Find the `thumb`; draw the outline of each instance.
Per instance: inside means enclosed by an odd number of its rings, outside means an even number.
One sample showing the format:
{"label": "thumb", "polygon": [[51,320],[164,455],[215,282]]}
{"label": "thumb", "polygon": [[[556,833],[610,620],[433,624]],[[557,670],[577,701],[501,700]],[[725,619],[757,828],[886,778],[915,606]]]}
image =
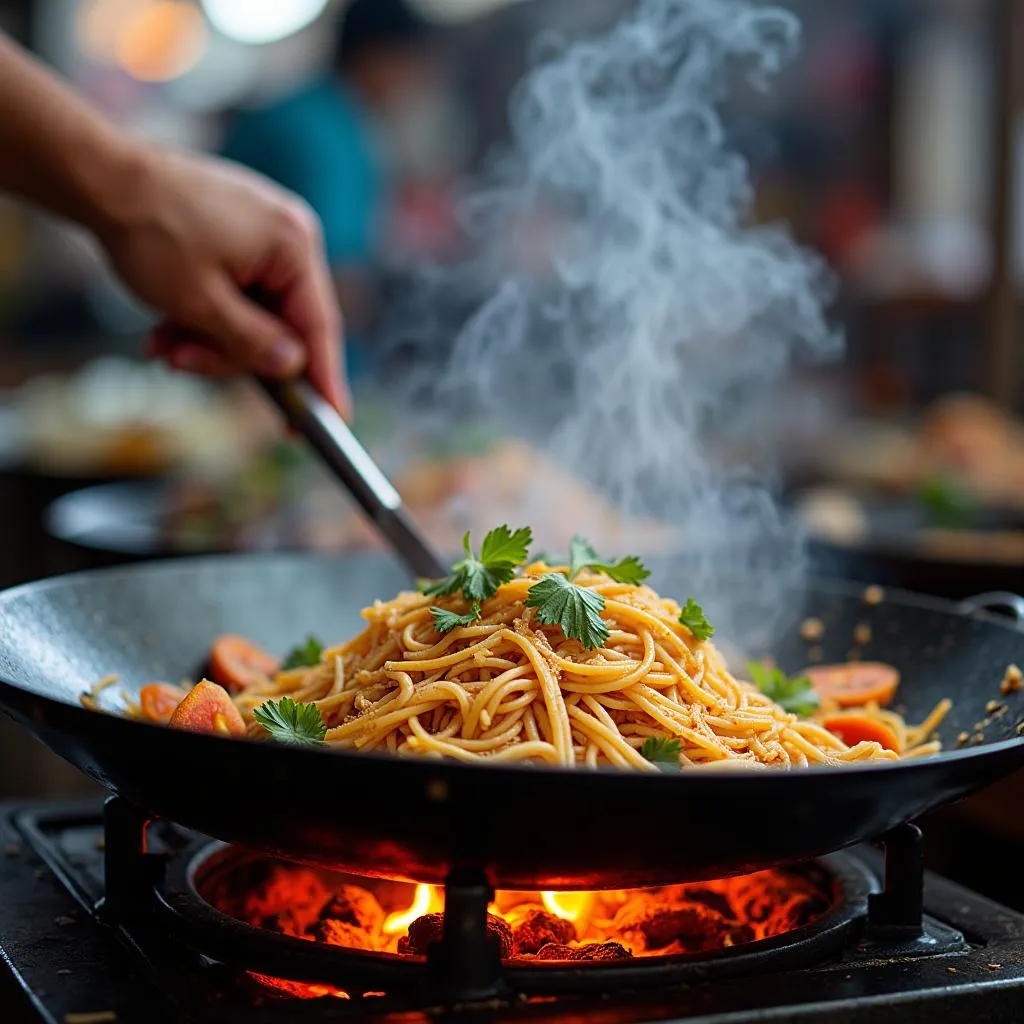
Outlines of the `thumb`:
{"label": "thumb", "polygon": [[287,378],[296,376],[305,368],[307,357],[306,349],[282,321],[244,295],[228,276],[218,276],[209,283],[205,304],[195,326],[205,334],[215,346],[240,367],[273,378]]}

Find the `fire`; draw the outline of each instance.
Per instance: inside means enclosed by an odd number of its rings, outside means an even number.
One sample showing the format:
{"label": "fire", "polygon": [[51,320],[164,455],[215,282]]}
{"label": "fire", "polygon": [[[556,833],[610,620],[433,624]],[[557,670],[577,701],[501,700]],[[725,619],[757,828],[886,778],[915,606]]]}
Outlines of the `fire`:
{"label": "fire", "polygon": [[[591,892],[498,892],[488,909],[488,932],[504,959],[526,964],[532,961],[604,961],[697,954],[748,944],[793,930],[816,919],[832,904],[832,883],[814,868],[772,870],[732,879],[644,889]],[[302,867],[229,850],[220,856],[199,886],[202,895],[220,910],[253,925],[298,938],[380,955],[425,956],[443,932],[444,891],[432,885],[384,881]],[[261,983],[289,996],[348,998],[348,993],[325,986],[311,986],[254,975]]]}
{"label": "fire", "polygon": [[443,907],[443,902],[438,890],[433,886],[421,883],[416,886],[412,904],[406,910],[391,913],[385,919],[382,930],[385,935],[396,936],[405,934],[412,923],[419,918],[431,912],[439,912]]}
{"label": "fire", "polygon": [[541,896],[544,907],[551,913],[564,920],[575,922],[589,915],[596,894],[591,892],[564,892],[542,891]]}

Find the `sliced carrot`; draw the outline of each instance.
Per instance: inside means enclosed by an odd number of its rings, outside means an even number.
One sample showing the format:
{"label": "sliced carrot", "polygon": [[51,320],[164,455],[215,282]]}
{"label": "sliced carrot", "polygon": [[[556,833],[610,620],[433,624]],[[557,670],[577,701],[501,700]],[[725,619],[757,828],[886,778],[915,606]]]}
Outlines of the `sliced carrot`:
{"label": "sliced carrot", "polygon": [[810,667],[804,672],[826,705],[830,703],[843,707],[856,707],[872,702],[885,706],[890,703],[900,682],[900,673],[888,664],[864,662],[851,662],[842,664]]}
{"label": "sliced carrot", "polygon": [[147,720],[157,724],[168,724],[175,710],[184,697],[186,692],[181,688],[164,683],[149,683],[141,688],[139,698],[142,711]]}
{"label": "sliced carrot", "polygon": [[898,752],[898,741],[894,732],[884,724],[867,716],[854,713],[841,713],[829,716],[821,720],[823,727],[851,747],[861,742],[876,742],[886,749]]}
{"label": "sliced carrot", "polygon": [[257,645],[242,637],[233,635],[223,635],[216,640],[211,650],[209,662],[209,669],[212,679],[230,691],[237,692],[275,675],[279,666],[278,660]]}
{"label": "sliced carrot", "polygon": [[225,689],[207,680],[202,680],[184,697],[171,716],[169,722],[170,727],[187,731],[228,736],[241,736],[245,734],[245,726],[240,713]]}

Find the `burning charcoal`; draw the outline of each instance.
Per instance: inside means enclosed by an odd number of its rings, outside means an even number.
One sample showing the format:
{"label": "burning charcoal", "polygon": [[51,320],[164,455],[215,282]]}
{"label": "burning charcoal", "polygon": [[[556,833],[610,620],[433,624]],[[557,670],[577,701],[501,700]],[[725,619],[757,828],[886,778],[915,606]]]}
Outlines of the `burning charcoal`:
{"label": "burning charcoal", "polygon": [[329,920],[336,921],[370,933],[378,932],[383,924],[385,916],[384,911],[374,896],[366,890],[353,885],[342,885],[334,893],[318,914],[321,922]]}
{"label": "burning charcoal", "polygon": [[372,950],[374,947],[370,933],[366,930],[337,919],[329,918],[320,921],[313,927],[311,935],[315,940],[331,945],[359,949]]}
{"label": "burning charcoal", "polygon": [[[410,925],[408,935],[398,941],[398,952],[403,954],[426,955],[431,944],[441,941],[443,930],[443,914],[435,913],[420,917]],[[505,921],[492,915],[487,915],[487,934],[499,944],[501,957],[505,959],[512,955],[513,945],[511,929]]]}
{"label": "burning charcoal", "polygon": [[590,943],[578,946],[550,943],[542,947],[536,954],[535,959],[553,961],[611,961],[631,959],[633,954],[620,943],[609,941],[601,943]]}
{"label": "burning charcoal", "polygon": [[310,869],[274,864],[265,882],[245,894],[241,916],[243,920],[289,934],[302,935],[317,919],[319,911],[329,897],[329,893],[318,875]]}
{"label": "burning charcoal", "polygon": [[619,910],[613,921],[613,928],[630,946],[645,950],[659,950],[678,941],[687,952],[696,952],[719,948],[731,942],[735,926],[719,913],[701,903],[666,903],[658,894],[644,894],[631,901]]}
{"label": "burning charcoal", "polygon": [[521,919],[512,929],[512,936],[516,955],[537,953],[542,947],[549,944],[566,945],[577,939],[576,929],[572,922],[558,917],[537,906],[531,906],[525,910]]}

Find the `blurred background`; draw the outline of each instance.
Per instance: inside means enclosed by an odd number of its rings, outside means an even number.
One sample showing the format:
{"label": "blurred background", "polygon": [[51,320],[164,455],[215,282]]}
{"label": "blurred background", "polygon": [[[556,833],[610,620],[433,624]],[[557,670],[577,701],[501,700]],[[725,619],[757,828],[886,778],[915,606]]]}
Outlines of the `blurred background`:
{"label": "blurred background", "polygon": [[[833,316],[847,331],[843,359],[800,371],[776,434],[785,498],[806,520],[819,570],[959,598],[982,590],[1024,590],[1024,376],[1019,299],[1024,276],[1024,0],[786,0],[805,26],[802,51],[768,94],[739,89],[724,114],[732,143],[750,163],[758,221],[788,221],[797,240],[822,252],[839,277]],[[299,190],[324,218],[326,243],[349,322],[349,371],[358,394],[356,430],[387,467],[436,544],[451,547],[469,520],[494,521],[482,495],[514,493],[518,481],[558,473],[526,445],[479,429],[413,446],[395,439],[388,395],[403,352],[384,342],[388,308],[419,269],[458,256],[463,240],[453,198],[459,181],[479,168],[509,133],[509,98],[540,30],[585,36],[613,23],[632,0],[409,0],[417,20],[384,36],[371,23],[338,47],[345,0],[0,0],[0,27],[39,55],[114,119],[150,140],[226,153]],[[376,543],[298,447],[281,442],[275,421],[243,386],[210,386],[148,367],[137,358],[149,319],[109,277],[87,237],[0,198],[0,587],[74,569],[180,554],[275,548],[351,549]],[[0,724],[0,793],[67,795],[86,785]],[[1007,831],[1022,827],[998,816],[999,796],[975,803],[975,814]],[[593,503],[584,487],[562,481],[570,499]]]}

